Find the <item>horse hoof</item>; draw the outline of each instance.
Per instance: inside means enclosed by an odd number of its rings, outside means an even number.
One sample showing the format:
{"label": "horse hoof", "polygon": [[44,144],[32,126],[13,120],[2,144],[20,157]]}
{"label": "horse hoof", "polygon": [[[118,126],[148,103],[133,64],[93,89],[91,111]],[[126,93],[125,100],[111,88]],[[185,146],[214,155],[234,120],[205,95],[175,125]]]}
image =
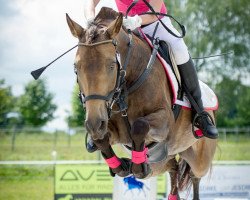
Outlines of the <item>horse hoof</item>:
{"label": "horse hoof", "polygon": [[118,168],[114,169],[110,169],[112,170],[113,174],[116,174],[121,177],[125,177],[131,174],[130,170],[131,160],[127,158],[120,158],[121,164]]}
{"label": "horse hoof", "polygon": [[113,169],[111,167],[110,169],[110,173],[113,178],[116,174],[117,175],[121,177],[125,177],[129,175],[130,175],[130,171],[126,170],[123,170],[121,166],[118,167]]}
{"label": "horse hoof", "polygon": [[116,174],[121,177],[125,177],[131,174],[130,173],[129,171],[128,171],[124,171],[122,170]]}
{"label": "horse hoof", "polygon": [[[143,163],[138,165],[133,163],[132,170],[134,176],[139,179],[143,179],[149,176],[152,172],[148,163]],[[141,169],[139,170],[138,171],[138,166]]]}

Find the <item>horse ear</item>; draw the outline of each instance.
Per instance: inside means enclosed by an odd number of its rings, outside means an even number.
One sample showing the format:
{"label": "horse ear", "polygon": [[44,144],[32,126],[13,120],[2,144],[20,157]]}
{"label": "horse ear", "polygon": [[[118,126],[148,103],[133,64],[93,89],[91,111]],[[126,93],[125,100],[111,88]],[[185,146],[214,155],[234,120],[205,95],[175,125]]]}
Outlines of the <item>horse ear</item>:
{"label": "horse ear", "polygon": [[123,15],[120,13],[116,20],[112,21],[110,25],[108,27],[107,31],[111,38],[114,38],[119,32],[122,26],[123,20]]}
{"label": "horse ear", "polygon": [[67,13],[66,16],[66,17],[68,25],[73,36],[79,39],[80,40],[83,36],[85,34],[85,30],[78,24],[71,19]]}

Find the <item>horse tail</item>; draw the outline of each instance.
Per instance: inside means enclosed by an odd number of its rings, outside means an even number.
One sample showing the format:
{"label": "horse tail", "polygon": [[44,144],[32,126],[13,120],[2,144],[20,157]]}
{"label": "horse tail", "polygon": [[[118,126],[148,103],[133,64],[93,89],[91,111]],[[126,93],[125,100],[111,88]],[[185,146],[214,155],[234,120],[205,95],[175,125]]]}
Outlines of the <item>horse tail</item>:
{"label": "horse tail", "polygon": [[191,169],[189,165],[185,160],[181,159],[178,164],[178,189],[181,191],[186,190],[184,189],[190,188],[192,183],[191,176]]}

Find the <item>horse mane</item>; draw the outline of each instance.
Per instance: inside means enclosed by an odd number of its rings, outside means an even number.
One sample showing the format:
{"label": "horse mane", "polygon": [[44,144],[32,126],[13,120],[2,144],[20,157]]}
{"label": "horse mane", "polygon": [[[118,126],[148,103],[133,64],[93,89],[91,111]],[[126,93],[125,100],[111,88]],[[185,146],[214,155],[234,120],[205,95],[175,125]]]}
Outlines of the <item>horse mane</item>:
{"label": "horse mane", "polygon": [[[87,29],[86,33],[85,38],[86,43],[93,43],[98,41],[98,39],[101,40],[106,39],[104,38],[109,37],[105,34],[103,34],[110,23],[114,20],[119,16],[119,13],[110,8],[106,7],[102,7],[100,11],[93,21],[89,23]],[[99,37],[100,36],[102,37]]]}

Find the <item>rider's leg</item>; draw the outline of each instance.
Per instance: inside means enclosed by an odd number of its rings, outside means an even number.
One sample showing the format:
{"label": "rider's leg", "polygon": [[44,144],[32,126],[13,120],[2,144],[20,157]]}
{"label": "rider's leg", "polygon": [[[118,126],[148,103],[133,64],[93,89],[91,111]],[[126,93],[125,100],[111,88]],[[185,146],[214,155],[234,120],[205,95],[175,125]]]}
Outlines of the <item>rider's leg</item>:
{"label": "rider's leg", "polygon": [[193,98],[198,106],[198,107],[200,111],[199,115],[201,115],[197,118],[197,122],[199,127],[202,131],[204,135],[205,136],[212,139],[216,139],[218,136],[218,132],[216,128],[213,124],[208,116],[204,111],[203,104],[201,98],[201,92],[199,84],[197,75],[192,59],[190,58],[187,62],[181,65],[177,65],[180,72],[182,79],[182,84],[185,84],[186,88]]}
{"label": "rider's leg", "polygon": [[[216,128],[212,123],[208,116],[205,114],[201,97],[201,93],[197,75],[194,65],[189,55],[187,47],[183,39],[176,37],[172,35],[160,24],[159,25],[155,37],[159,37],[159,39],[167,42],[171,47],[176,63],[178,66],[182,80],[182,83],[185,84],[188,91],[191,95],[195,101],[199,108],[200,112],[200,117],[196,120],[199,126],[202,130],[203,134],[207,137],[214,139],[218,137],[218,132]],[[177,30],[173,26],[169,18],[165,17],[161,19],[167,27],[172,30],[175,34],[179,34]],[[154,23],[147,26],[142,29],[144,33],[152,36],[153,32],[154,32],[154,28],[157,22]]]}

